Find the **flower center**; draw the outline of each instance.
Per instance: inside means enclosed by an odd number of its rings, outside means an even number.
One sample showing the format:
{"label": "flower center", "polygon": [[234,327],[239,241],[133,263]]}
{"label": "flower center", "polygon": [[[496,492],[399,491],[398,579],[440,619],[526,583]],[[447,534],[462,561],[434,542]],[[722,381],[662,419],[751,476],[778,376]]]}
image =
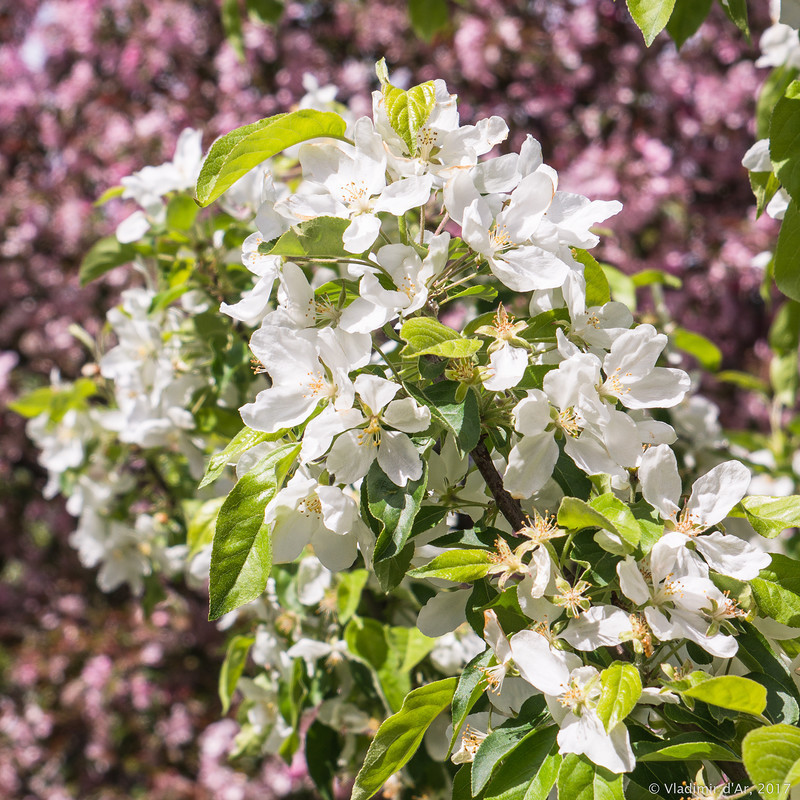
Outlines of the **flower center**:
{"label": "flower center", "polygon": [[378,416],[373,414],[369,419],[367,426],[358,436],[358,444],[368,446],[378,446],[380,443],[380,437],[381,429]]}

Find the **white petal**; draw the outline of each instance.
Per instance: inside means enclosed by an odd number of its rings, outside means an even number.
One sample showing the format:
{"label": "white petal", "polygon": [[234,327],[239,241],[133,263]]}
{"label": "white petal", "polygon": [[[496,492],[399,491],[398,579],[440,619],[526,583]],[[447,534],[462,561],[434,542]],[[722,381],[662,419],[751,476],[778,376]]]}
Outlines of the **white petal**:
{"label": "white petal", "polygon": [[417,619],[417,627],[425,635],[431,637],[438,637],[454,630],[466,621],[466,604],[472,589],[459,589],[451,592],[442,591],[433,596],[420,610]]}
{"label": "white petal", "polygon": [[713,532],[709,534],[698,536],[694,539],[697,548],[703,556],[710,567],[721,574],[736,578],[743,581],[753,580],[761,570],[769,566],[771,559],[770,555],[751,544],[735,536],[723,534],[719,532]]}
{"label": "white petal", "polygon": [[374,211],[386,211],[396,216],[400,216],[410,209],[424,205],[429,199],[432,187],[432,175],[425,175],[406,178],[391,184],[385,188],[374,205]]}
{"label": "white petal", "polygon": [[379,235],[381,223],[379,218],[367,213],[357,215],[353,218],[350,224],[343,234],[343,245],[345,250],[351,253],[361,253],[368,249]]}
{"label": "white petal", "polygon": [[490,355],[489,365],[491,373],[490,377],[483,382],[484,387],[492,391],[501,391],[514,387],[521,381],[528,363],[528,352],[521,348],[516,348],[505,344]]}
{"label": "white petal", "polygon": [[621,642],[620,634],[632,631],[632,625],[628,613],[619,608],[608,605],[592,607],[576,619],[572,620],[560,636],[578,650],[589,651],[602,646],[615,646]]}
{"label": "white petal", "polygon": [[361,445],[359,431],[350,430],[340,435],[335,441],[326,461],[326,467],[330,473],[334,474],[337,482],[342,483],[353,483],[366,475],[372,462],[377,457],[377,449],[367,440]]}
{"label": "white petal", "polygon": [[430,426],[431,416],[430,409],[424,406],[420,406],[411,398],[404,398],[399,400],[394,400],[389,403],[382,415],[383,421],[397,429],[409,433],[417,433],[425,430]]}
{"label": "white petal", "polygon": [[396,486],[404,487],[409,480],[416,481],[422,476],[423,468],[421,458],[413,443],[405,433],[383,430],[377,456],[380,467]]}
{"label": "white petal", "polygon": [[488,610],[484,612],[484,625],[483,638],[491,648],[500,663],[506,663],[511,655],[511,650],[509,642],[502,629],[496,614],[493,610]]}
{"label": "white petal", "polygon": [[618,724],[607,734],[602,723],[594,711],[584,711],[580,717],[570,714],[564,721],[557,738],[560,752],[586,755],[592,762],[615,773],[629,772],[635,767],[635,758],[631,748],[627,729],[623,723]]}
{"label": "white petal", "polygon": [[514,498],[527,498],[543,487],[551,476],[559,454],[558,447],[551,433],[545,432],[535,436],[528,436],[521,438],[511,451],[503,479],[505,488]]}
{"label": "white petal", "polygon": [[541,634],[531,630],[523,630],[513,635],[510,640],[511,652],[514,662],[523,678],[542,692],[549,695],[560,695],[567,689],[570,673],[566,652],[552,650],[547,641]]}
{"label": "white petal", "polygon": [[546,427],[551,423],[550,404],[547,395],[540,390],[535,389],[528,392],[527,397],[523,398],[512,410],[515,430],[525,436],[533,436],[543,433]]}
{"label": "white petal", "polygon": [[679,510],[678,504],[682,488],[675,455],[667,445],[659,445],[649,448],[642,456],[638,472],[642,493],[646,501],[658,511],[663,519],[674,519]]}
{"label": "white petal", "polygon": [[620,582],[620,586],[622,593],[637,605],[641,605],[647,602],[650,598],[650,591],[634,559],[630,555],[623,561],[618,562],[616,569]]}
{"label": "white petal", "polygon": [[686,507],[687,512],[694,521],[710,527],[722,521],[734,506],[741,501],[747,491],[751,478],[750,471],[738,461],[728,461],[715,467],[696,481]]}
{"label": "white petal", "polygon": [[368,373],[361,373],[354,382],[355,389],[373,414],[379,413],[394,397],[401,388],[399,384]]}

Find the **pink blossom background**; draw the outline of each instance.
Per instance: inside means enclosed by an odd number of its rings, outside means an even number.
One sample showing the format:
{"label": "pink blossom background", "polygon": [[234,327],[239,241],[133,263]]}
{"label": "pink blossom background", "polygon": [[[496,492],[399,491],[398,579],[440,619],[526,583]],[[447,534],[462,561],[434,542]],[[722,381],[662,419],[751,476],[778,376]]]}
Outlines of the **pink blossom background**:
{"label": "pink blossom background", "polygon": [[[240,125],[289,108],[301,97],[304,71],[340,87],[339,99],[368,114],[376,59],[386,55],[395,82],[409,84],[441,76],[459,96],[462,121],[500,113],[512,128],[509,146],[517,148],[528,132],[542,141],[546,159],[561,173],[561,188],[623,201],[625,210],[613,220],[601,256],[628,272],[650,267],[666,270],[684,279],[683,290],[667,292],[667,302],[681,324],[718,342],[728,367],[764,373],[769,314],[758,293],[762,275],[750,262],[774,243],[776,225],[768,218],[755,222],[754,205],[740,158],[753,141],[754,100],[766,73],[752,65],[757,52],[718,11],[679,55],[664,35],[648,51],[621,2],[609,0],[481,0],[453,5],[453,22],[428,45],[412,35],[403,1],[287,2],[285,17],[275,29],[245,23],[246,62],[240,62],[222,33],[217,5],[186,0],[17,0],[0,10],[0,229],[0,403],[42,382],[55,367],[67,378],[76,377],[86,356],[67,330],[73,321],[96,333],[109,300],[126,276],[118,270],[101,283],[80,290],[76,273],[82,255],[96,239],[111,232],[128,207],[118,200],[98,211],[92,202],[125,174],[171,157],[177,135],[187,125],[204,130],[204,144]],[[231,772],[223,758],[236,726],[219,718],[213,675],[221,657],[221,638],[204,619],[204,599],[175,593],[148,621],[123,591],[104,598],[64,542],[72,524],[59,503],[40,500],[43,477],[25,440],[22,419],[6,411],[1,419],[0,480],[3,573],[0,591],[0,682],[7,687],[0,703],[0,796],[11,798],[213,798],[240,800],[298,791],[304,784],[298,770],[252,767],[249,781]],[[743,396],[725,408],[728,425],[757,425],[765,413],[755,400]],[[754,8],[756,32],[767,23],[764,10]]]}

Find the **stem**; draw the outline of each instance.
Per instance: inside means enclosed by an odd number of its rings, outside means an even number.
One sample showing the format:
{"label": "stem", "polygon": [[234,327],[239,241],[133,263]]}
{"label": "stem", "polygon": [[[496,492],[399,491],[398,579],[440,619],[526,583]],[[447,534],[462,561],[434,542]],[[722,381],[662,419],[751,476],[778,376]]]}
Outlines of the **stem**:
{"label": "stem", "polygon": [[405,388],[405,384],[402,378],[397,370],[387,357],[383,352],[373,337],[373,348],[377,351],[391,371],[399,383]]}
{"label": "stem", "polygon": [[406,220],[404,215],[398,217],[398,228],[401,241],[405,244],[409,244],[408,238],[407,225]]}
{"label": "stem", "polygon": [[471,453],[473,459],[480,473],[484,479],[495,501],[497,507],[512,527],[515,533],[525,526],[526,518],[519,501],[513,498],[504,488],[502,478],[493,464],[490,454],[484,442],[486,436],[485,433]]}
{"label": "stem", "polygon": [[438,235],[441,233],[449,219],[449,213],[445,212],[445,213],[436,230],[434,235]]}
{"label": "stem", "polygon": [[425,205],[420,207],[420,224],[419,243],[420,247],[424,245],[424,237],[426,222],[426,218]]}

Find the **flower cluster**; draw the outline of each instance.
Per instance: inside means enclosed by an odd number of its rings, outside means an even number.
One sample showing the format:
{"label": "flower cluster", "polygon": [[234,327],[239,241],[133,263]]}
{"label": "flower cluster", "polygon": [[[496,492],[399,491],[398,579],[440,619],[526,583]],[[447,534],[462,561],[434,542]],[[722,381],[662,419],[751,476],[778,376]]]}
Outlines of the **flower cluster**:
{"label": "flower cluster", "polygon": [[[300,109],[218,139],[200,169],[193,134],[184,134],[175,161],[124,180],[122,191],[142,206],[83,262],[92,277],[130,259],[147,275],[148,288],[129,290],[108,320],[117,345],[101,348],[82,382],[21,401],[18,411],[42,411],[30,424],[52,479],[82,519],[73,540],[86,564],[103,564],[99,579],[104,589],[185,567],[191,580],[209,577],[210,616],[234,630],[219,687],[224,707],[240,692],[238,755],[295,754],[303,736],[311,777],[328,794],[364,760],[354,791],[367,798],[389,777],[401,792],[409,753],[384,764],[375,755],[403,730],[427,730],[425,753],[441,785],[467,780],[477,796],[480,771],[499,737],[541,736],[559,792],[577,762],[599,782],[645,781],[634,746],[646,742],[659,752],[695,724],[666,708],[696,713],[695,700],[733,712],[760,714],[767,706],[759,680],[731,674],[754,668],[759,615],[788,625],[796,621],[792,599],[776,608],[773,585],[793,596],[792,564],[717,527],[732,513],[768,537],[795,523],[797,498],[746,498],[751,472],[737,461],[721,462],[696,480],[686,503],[668,413],[688,400],[692,380],[682,369],[663,365],[669,337],[612,296],[609,275],[589,251],[600,242],[596,226],[617,215],[622,205],[565,191],[532,136],[514,152],[490,157],[509,132],[499,116],[462,125],[455,97],[440,79],[400,90],[380,61],[372,116],[348,120],[331,111],[322,91]],[[196,175],[199,204],[223,197],[224,212],[201,216],[180,192]],[[792,661],[792,649],[769,641],[763,646],[783,669]],[[443,762],[465,724],[454,778]],[[435,718],[453,700],[451,736]],[[437,712],[422,719],[423,697]],[[278,156],[290,146],[297,162]],[[781,689],[798,693],[791,677]]]}

